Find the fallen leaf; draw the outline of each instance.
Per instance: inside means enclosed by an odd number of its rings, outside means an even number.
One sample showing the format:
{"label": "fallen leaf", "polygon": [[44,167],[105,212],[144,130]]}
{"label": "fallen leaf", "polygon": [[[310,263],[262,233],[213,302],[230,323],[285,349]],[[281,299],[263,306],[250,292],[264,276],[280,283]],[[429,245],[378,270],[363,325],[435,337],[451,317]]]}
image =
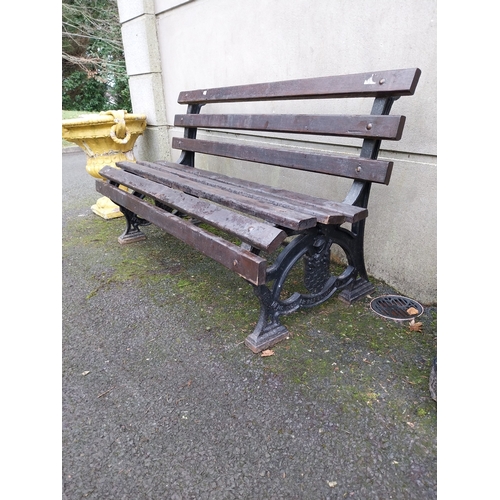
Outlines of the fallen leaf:
{"label": "fallen leaf", "polygon": [[419,310],[413,307],[409,307],[411,308],[408,308],[406,312],[409,314],[407,315],[413,315],[418,314]]}
{"label": "fallen leaf", "polygon": [[329,487],[333,488],[334,487],[338,484],[336,481],[327,481],[327,482],[329,486]]}
{"label": "fallen leaf", "polygon": [[263,352],[262,350],[261,357],[268,357],[274,355],[274,351],[272,350],[264,350]]}
{"label": "fallen leaf", "polygon": [[419,331],[419,333],[422,329],[422,322],[416,322],[414,321],[416,320],[412,319],[409,325],[410,332],[411,331]]}

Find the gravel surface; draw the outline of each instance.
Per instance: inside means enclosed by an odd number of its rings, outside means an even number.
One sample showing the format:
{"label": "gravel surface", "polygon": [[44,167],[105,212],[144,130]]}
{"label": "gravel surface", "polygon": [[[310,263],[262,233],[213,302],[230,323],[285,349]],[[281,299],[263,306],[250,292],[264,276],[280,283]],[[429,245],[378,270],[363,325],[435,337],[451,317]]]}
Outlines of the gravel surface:
{"label": "gravel surface", "polygon": [[[89,210],[100,195],[94,190],[94,181],[85,171],[85,156],[81,153],[63,153],[63,366],[62,370],[63,452],[62,471],[63,499],[128,499],[361,499],[436,499],[436,404],[430,397],[426,380],[434,354],[436,308],[426,308],[423,333],[408,334],[406,327],[376,317],[365,304],[339,312],[352,315],[346,325],[354,334],[333,333],[323,325],[331,320],[331,305],[290,319],[297,333],[274,349],[276,355],[266,358],[251,353],[242,343],[248,331],[241,330],[246,321],[238,319],[223,325],[215,317],[242,301],[251,301],[252,315],[256,306],[250,287],[236,277],[226,275],[217,264],[195,257],[151,226],[147,241],[127,247],[117,244],[124,220],[102,221]],[[217,290],[218,277],[238,286],[225,294]],[[401,337],[411,348],[393,346],[388,339]],[[380,283],[378,293],[389,291]]]}

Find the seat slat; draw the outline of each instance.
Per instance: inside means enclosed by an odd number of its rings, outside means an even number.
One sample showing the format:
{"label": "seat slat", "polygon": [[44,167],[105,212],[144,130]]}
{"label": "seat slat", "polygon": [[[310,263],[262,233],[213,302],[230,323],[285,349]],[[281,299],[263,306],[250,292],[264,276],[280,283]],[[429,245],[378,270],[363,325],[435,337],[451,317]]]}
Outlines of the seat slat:
{"label": "seat slat", "polygon": [[335,156],[303,151],[294,151],[287,148],[269,148],[239,144],[184,138],[172,138],[172,148],[189,151],[259,163],[268,164],[344,177],[359,180],[363,180],[388,185],[392,171],[393,161],[375,160],[365,158],[341,156]]}
{"label": "seat slat", "polygon": [[265,199],[274,200],[278,203],[288,203],[293,200],[294,205],[299,205],[304,210],[309,210],[314,214],[320,223],[339,223],[334,221],[332,214],[341,213],[347,222],[354,223],[367,217],[368,212],[367,209],[348,204],[325,199],[280,188],[273,187],[242,179],[230,177],[223,174],[202,170],[185,168],[184,166],[168,162],[160,161],[150,166],[158,165],[161,167],[173,168],[181,171],[180,176],[186,171],[190,171],[195,175],[222,182],[227,185],[230,190],[232,185],[237,190],[243,188],[265,197]]}
{"label": "seat slat", "polygon": [[213,259],[257,286],[265,283],[266,271],[267,264],[266,260],[241,247],[235,245],[199,227],[146,202],[135,196],[119,188],[98,179],[96,183],[96,190],[102,194],[111,198],[118,204],[132,211],[140,217],[149,221],[197,250],[203,254]]}
{"label": "seat slat", "polygon": [[107,166],[100,170],[100,176],[130,188],[142,194],[146,194],[159,201],[182,212],[197,218],[233,235],[254,247],[270,252],[278,248],[287,236],[285,232],[273,226],[251,218],[198,198],[186,194],[180,191],[135,175],[123,170]]}
{"label": "seat slat", "polygon": [[[124,169],[173,188],[181,190],[192,195],[210,200],[230,208],[243,211],[252,216],[258,217],[277,225],[295,230],[301,230],[316,226],[317,219],[308,212],[296,210],[276,205],[267,201],[263,198],[252,197],[230,192],[222,187],[208,184],[188,175],[180,176],[176,172],[166,171],[163,174],[145,165],[131,162],[117,162],[117,166]],[[344,219],[339,213],[339,218]]]}
{"label": "seat slat", "polygon": [[303,115],[291,115],[275,114],[271,115],[203,114],[186,114],[174,116],[174,125],[182,127],[196,127],[277,132],[338,136],[395,140],[400,140],[404,126],[405,116],[387,115]]}
{"label": "seat slat", "polygon": [[234,86],[206,89],[200,89],[180,92],[178,100],[179,104],[203,104],[221,102],[256,101],[300,99],[315,98],[313,99],[351,97],[376,97],[413,95],[421,73],[420,69],[416,68],[362,73],[348,75],[332,76]]}
{"label": "seat slat", "polygon": [[[212,172],[200,170],[168,162],[161,162],[153,163],[140,161],[136,163],[124,162],[119,162],[118,166],[124,169],[152,179],[158,182],[172,182],[171,175],[199,183],[201,193],[209,193],[212,188],[225,191],[229,197],[242,196],[248,199],[250,203],[261,202],[276,208],[280,207],[303,213],[313,217],[319,222],[325,224],[341,224],[345,222],[355,222],[367,217],[367,209],[323,199],[265,185]],[[183,185],[181,180],[178,185]],[[275,210],[271,209],[271,214]]]}
{"label": "seat slat", "polygon": [[[248,207],[265,207],[265,211],[260,211],[258,216],[268,221],[293,230],[301,230],[293,220],[281,218],[279,223],[276,218],[276,212],[284,211],[297,214],[305,221],[308,216],[312,220],[325,224],[341,224],[347,220],[346,215],[339,210],[334,209],[326,210],[318,203],[309,205],[295,200],[295,193],[288,191],[282,196],[275,196],[269,190],[268,186],[256,184],[253,186],[239,179],[222,176],[200,175],[198,170],[173,164],[168,164],[158,170],[158,166],[147,162],[131,163],[124,165],[121,161],[118,165],[123,168],[147,177],[158,182],[162,182],[204,197],[237,209],[252,210]],[[222,198],[213,196],[214,193],[226,193]],[[309,223],[302,222],[303,228],[312,227]],[[243,205],[240,200],[244,200]]]}

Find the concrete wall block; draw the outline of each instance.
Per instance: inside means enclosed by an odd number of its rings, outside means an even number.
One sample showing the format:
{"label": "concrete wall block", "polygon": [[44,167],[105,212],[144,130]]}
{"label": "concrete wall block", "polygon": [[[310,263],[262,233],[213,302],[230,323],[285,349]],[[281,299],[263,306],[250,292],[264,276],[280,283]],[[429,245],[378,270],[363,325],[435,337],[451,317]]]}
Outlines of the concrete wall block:
{"label": "concrete wall block", "polygon": [[117,0],[119,15],[120,22],[123,23],[130,20],[140,16],[144,14],[155,14],[155,4],[154,0]]}
{"label": "concrete wall block", "polygon": [[155,13],[158,14],[175,8],[187,3],[194,1],[195,0],[154,0],[155,6]]}
{"label": "concrete wall block", "polygon": [[368,273],[373,276],[379,277],[402,293],[415,298],[425,304],[437,302],[437,186],[435,158],[416,155],[399,155],[394,158],[395,163],[390,185],[386,186],[373,185],[369,208],[369,215],[366,225],[365,255]]}
{"label": "concrete wall block", "polygon": [[156,23],[155,16],[147,14],[122,24],[122,36],[125,53],[127,72],[129,76],[156,72],[160,72],[161,68],[159,54],[159,49],[156,32]]}
{"label": "concrete wall block", "polygon": [[[422,154],[437,154],[437,121],[436,90],[437,86],[436,25],[436,0],[414,0],[405,2],[360,0],[356,2],[348,0],[316,0],[313,5],[308,0],[274,0],[270,2],[266,0],[212,0],[191,2],[158,16],[158,37],[162,62],[166,104],[170,120],[175,112],[182,112],[176,101],[181,90],[330,75],[413,67],[422,68],[422,76],[414,96],[401,99],[395,103],[394,112],[409,117],[402,141],[395,145],[396,150]],[[185,34],[187,26],[191,27],[188,38]]]}
{"label": "concrete wall block", "polygon": [[161,75],[158,73],[150,73],[152,74],[138,75],[130,77],[129,82],[133,112],[139,114],[146,114],[148,125],[157,126],[166,126],[167,124]]}
{"label": "concrete wall block", "polygon": [[136,160],[151,161],[156,161],[160,160],[171,161],[171,157],[169,143],[169,136],[168,127],[163,126],[155,127],[147,126],[147,127],[142,136],[138,138],[134,152]]}

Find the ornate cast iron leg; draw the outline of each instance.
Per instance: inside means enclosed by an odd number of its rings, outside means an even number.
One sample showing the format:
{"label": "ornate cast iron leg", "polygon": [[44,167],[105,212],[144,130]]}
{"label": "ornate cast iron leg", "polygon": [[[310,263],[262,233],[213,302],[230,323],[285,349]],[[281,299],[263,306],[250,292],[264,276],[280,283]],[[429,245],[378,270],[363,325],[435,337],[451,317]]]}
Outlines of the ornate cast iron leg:
{"label": "ornate cast iron leg", "polygon": [[374,287],[369,280],[365,266],[364,255],[364,235],[365,219],[353,225],[352,231],[345,231],[349,234],[348,238],[347,251],[348,262],[356,268],[358,276],[351,286],[343,290],[339,295],[339,299],[349,304],[362,298],[374,291]]}
{"label": "ornate cast iron leg", "polygon": [[333,242],[329,242],[324,238],[318,238],[304,256],[304,284],[309,291],[316,294],[322,290],[330,276],[330,249]]}
{"label": "ornate cast iron leg", "polygon": [[118,239],[120,244],[126,244],[144,240],[146,239],[146,236],[140,231],[139,226],[144,225],[148,225],[149,222],[139,217],[131,211],[123,207],[120,207],[121,212],[123,213],[126,219],[126,229]]}
{"label": "ornate cast iron leg", "polygon": [[254,287],[254,291],[261,303],[261,309],[258,322],[253,332],[245,340],[245,345],[251,349],[255,354],[275,344],[289,335],[288,329],[279,322],[279,313],[276,308],[274,302],[271,292],[264,284],[258,287]]}
{"label": "ornate cast iron leg", "polygon": [[[312,307],[325,301],[333,295],[336,291],[348,286],[353,282],[357,274],[356,269],[349,265],[342,275],[338,276],[331,275],[329,269],[330,248],[333,243],[333,239],[318,229],[301,235],[294,239],[288,246],[284,248],[273,266],[268,269],[267,276],[267,283],[273,282],[272,288],[267,285],[255,286],[254,290],[261,303],[261,310],[259,320],[252,334],[246,338],[245,343],[255,354],[273,345],[287,336],[289,331],[279,321],[280,316],[292,313],[302,307]],[[294,293],[285,300],[279,300],[285,280],[293,267],[303,256],[305,258],[304,281],[309,294]]]}

